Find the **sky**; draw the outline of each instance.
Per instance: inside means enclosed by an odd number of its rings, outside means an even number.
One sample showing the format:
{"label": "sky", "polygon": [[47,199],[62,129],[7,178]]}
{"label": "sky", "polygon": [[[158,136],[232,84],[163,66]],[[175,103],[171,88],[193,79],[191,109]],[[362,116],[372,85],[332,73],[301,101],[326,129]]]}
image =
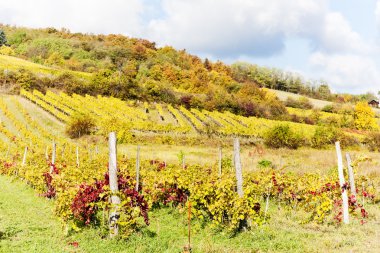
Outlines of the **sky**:
{"label": "sky", "polygon": [[237,61],[242,61],[281,69],[298,73],[308,80],[325,80],[335,92],[365,93],[369,91],[377,93],[380,89],[380,0],[226,0],[62,0],[58,1],[44,0],[0,0],[0,23],[21,26],[40,28],[48,27],[67,28],[74,32],[111,34],[112,33],[148,39],[156,42],[158,46],[170,45],[178,49],[185,49],[189,53],[213,60],[220,60],[230,64]]}

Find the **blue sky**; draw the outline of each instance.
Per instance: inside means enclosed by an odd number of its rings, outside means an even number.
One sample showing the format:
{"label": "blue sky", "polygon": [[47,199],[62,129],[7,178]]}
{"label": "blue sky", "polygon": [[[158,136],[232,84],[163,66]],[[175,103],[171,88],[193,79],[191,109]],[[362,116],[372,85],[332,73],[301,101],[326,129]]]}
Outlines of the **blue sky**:
{"label": "blue sky", "polygon": [[0,23],[31,27],[64,27],[76,32],[103,33],[117,33],[156,41],[159,46],[171,45],[178,49],[185,49],[190,53],[216,60],[220,60],[230,63],[237,61],[244,61],[295,72],[311,80],[326,80],[335,92],[363,93],[369,91],[377,92],[380,88],[380,0],[215,0],[63,0],[59,1],[43,0],[0,0]]}

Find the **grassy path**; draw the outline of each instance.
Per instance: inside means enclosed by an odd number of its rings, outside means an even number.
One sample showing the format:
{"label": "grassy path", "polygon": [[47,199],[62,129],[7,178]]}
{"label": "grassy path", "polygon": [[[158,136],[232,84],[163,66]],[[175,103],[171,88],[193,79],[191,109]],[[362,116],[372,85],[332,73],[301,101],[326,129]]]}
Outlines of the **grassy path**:
{"label": "grassy path", "polygon": [[61,226],[58,220],[53,216],[52,207],[48,200],[38,197],[34,191],[20,182],[11,182],[10,178],[0,175],[0,252],[70,252],[70,247],[64,239],[64,237]]}

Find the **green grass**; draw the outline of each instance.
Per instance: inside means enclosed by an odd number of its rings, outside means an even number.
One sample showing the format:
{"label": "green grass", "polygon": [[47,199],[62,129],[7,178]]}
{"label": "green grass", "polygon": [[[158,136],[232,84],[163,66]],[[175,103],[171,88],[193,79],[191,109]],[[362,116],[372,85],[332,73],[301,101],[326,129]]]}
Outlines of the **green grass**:
{"label": "green grass", "polygon": [[37,197],[33,189],[30,189],[21,182],[11,182],[10,179],[0,175],[0,252],[64,252],[65,244],[61,226],[58,220],[53,216],[52,207],[52,203],[42,198]]}
{"label": "green grass", "polygon": [[21,104],[24,108],[29,114],[38,124],[43,126],[46,130],[56,135],[64,135],[65,124],[61,122],[56,118],[47,112],[45,111],[35,104],[24,98],[20,96],[14,96]]}
{"label": "green grass", "polygon": [[[126,240],[120,239],[112,240],[108,238],[102,239],[100,231],[93,228],[85,229],[80,232],[65,236],[60,222],[54,217],[52,209],[52,202],[36,195],[34,191],[22,182],[12,182],[8,177],[0,176],[0,252],[159,252],[180,252],[187,243],[187,223],[186,212],[180,212],[176,209],[170,208],[164,208],[150,212],[150,226],[144,227]],[[211,229],[209,225],[198,220],[192,220],[191,240],[193,252],[350,252],[379,252],[380,248],[378,242],[380,229],[378,207],[371,205],[367,205],[372,216],[367,224],[361,226],[357,219],[352,219],[352,223],[346,226],[320,225],[310,224],[300,225],[298,216],[271,202],[269,212],[270,218],[269,223],[251,230],[233,235],[225,231],[218,231]],[[69,244],[73,242],[78,242],[78,248]]]}
{"label": "green grass", "polygon": [[[308,173],[319,172],[323,174],[328,173],[331,169],[336,170],[337,161],[336,152],[332,144],[328,149],[320,150],[309,148],[301,148],[297,150],[291,150],[283,148],[279,149],[262,148],[262,153],[258,153],[256,148],[252,146],[241,146],[241,158],[243,170],[250,171],[254,171],[259,168],[258,163],[263,160],[271,161],[275,168],[279,168],[298,173]],[[218,143],[206,145],[186,146],[177,145],[157,144],[152,144],[140,145],[140,153],[141,159],[149,160],[153,160],[157,159],[172,164],[180,164],[178,156],[181,151],[184,152],[186,164],[199,164],[203,166],[208,166],[217,164],[218,160]],[[367,161],[359,164],[358,167],[360,174],[373,174],[380,176],[379,168],[380,153],[370,152],[364,149],[354,150],[343,149],[344,152],[349,152],[354,162],[361,157],[366,157],[371,158]],[[137,146],[130,144],[120,144],[118,146],[119,156],[125,155],[129,158],[135,158]],[[233,154],[232,141],[230,147],[223,148],[223,158],[232,158]],[[107,152],[107,143],[103,143],[99,145],[101,152]]]}

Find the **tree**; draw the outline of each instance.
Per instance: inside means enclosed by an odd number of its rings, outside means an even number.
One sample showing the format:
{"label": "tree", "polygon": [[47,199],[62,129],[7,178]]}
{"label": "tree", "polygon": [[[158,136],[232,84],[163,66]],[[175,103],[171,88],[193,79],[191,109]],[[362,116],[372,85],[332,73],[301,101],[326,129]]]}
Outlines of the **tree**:
{"label": "tree", "polygon": [[0,47],[4,45],[6,45],[7,41],[6,35],[5,34],[3,30],[0,30]]}
{"label": "tree", "polygon": [[355,127],[359,130],[374,130],[379,129],[379,125],[377,123],[375,118],[375,114],[371,107],[365,102],[358,102],[355,107],[354,120]]}
{"label": "tree", "polygon": [[213,70],[212,69],[212,66],[209,60],[208,59],[207,57],[204,62],[204,67],[209,71]]}
{"label": "tree", "polygon": [[66,132],[69,136],[71,138],[79,138],[84,135],[88,135],[95,131],[96,123],[95,125],[95,120],[92,116],[85,114],[77,113],[73,115],[71,115],[70,120],[67,125],[66,128]]}
{"label": "tree", "polygon": [[321,85],[317,88],[317,92],[321,99],[328,100],[331,98],[331,91],[328,85],[323,81],[321,81]]}

